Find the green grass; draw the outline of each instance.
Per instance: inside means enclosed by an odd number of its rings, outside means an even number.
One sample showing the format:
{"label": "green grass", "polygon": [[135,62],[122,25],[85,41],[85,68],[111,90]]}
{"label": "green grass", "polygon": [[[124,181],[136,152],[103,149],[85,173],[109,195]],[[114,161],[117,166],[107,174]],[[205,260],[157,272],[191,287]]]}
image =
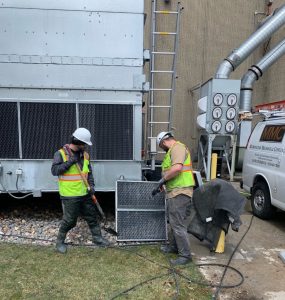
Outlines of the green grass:
{"label": "green grass", "polygon": [[[53,247],[46,247],[0,243],[0,299],[49,299],[111,299],[126,290],[140,283],[160,275],[165,275],[141,285],[115,299],[164,299],[174,299],[176,291],[176,276],[179,288],[179,295],[177,299],[198,300],[210,299],[210,290],[202,286],[190,283],[179,275],[174,276],[169,269],[162,266],[169,267],[168,259],[173,256],[166,256],[160,253],[158,245],[150,246],[139,246],[119,249],[105,248],[69,247],[67,255],[62,255],[55,252]],[[178,272],[194,280],[203,281],[202,277],[193,263],[186,267],[177,268]]]}

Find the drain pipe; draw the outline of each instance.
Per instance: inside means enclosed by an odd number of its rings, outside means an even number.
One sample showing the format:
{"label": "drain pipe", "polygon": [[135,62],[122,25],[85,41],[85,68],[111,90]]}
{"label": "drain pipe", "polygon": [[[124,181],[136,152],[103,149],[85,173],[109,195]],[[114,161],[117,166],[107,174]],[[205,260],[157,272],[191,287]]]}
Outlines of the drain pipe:
{"label": "drain pipe", "polygon": [[275,14],[271,16],[269,20],[268,20],[256,31],[242,44],[229,55],[219,66],[215,74],[215,78],[218,79],[220,78],[225,79],[229,78],[230,73],[234,71],[254,50],[271,36],[275,32],[281,27],[285,24],[285,4],[277,10]]}
{"label": "drain pipe", "polygon": [[253,86],[254,82],[260,78],[263,74],[265,70],[266,70],[285,54],[285,39],[280,42],[269,52],[256,64],[250,67],[246,74],[242,77],[241,84],[240,107],[240,114],[251,111],[252,96]]}

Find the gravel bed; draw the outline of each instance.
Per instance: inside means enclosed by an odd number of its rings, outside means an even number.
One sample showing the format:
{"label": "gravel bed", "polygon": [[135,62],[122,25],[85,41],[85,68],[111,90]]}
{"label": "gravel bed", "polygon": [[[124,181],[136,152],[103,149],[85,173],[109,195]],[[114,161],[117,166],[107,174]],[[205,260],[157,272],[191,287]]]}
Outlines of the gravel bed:
{"label": "gravel bed", "polygon": [[[10,242],[24,244],[47,245],[53,245],[55,242],[62,216],[62,213],[58,211],[54,211],[47,209],[39,211],[29,207],[19,207],[0,211],[0,242]],[[73,244],[83,244],[92,245],[92,238],[87,224],[83,219],[79,217],[76,227],[69,231],[65,242]],[[112,244],[116,243],[116,237],[106,232],[102,227],[102,235],[109,240]],[[107,227],[115,228],[114,220],[108,220],[106,224]],[[21,238],[20,236],[24,237],[26,238]],[[101,226],[103,226],[102,222]]]}

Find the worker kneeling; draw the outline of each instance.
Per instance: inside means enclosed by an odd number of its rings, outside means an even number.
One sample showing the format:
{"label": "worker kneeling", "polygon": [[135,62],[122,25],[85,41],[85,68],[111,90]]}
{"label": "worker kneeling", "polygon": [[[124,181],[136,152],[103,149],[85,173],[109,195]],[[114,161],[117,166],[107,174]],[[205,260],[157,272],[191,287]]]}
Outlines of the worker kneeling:
{"label": "worker kneeling", "polygon": [[[68,231],[76,226],[77,218],[81,215],[86,221],[90,229],[94,243],[103,246],[109,246],[109,241],[102,237],[97,211],[91,197],[95,193],[94,184],[94,179],[91,166],[89,159],[89,155],[86,151],[86,145],[92,146],[90,131],[84,128],[77,128],[72,135],[70,144],[66,145],[55,153],[51,169],[51,171],[54,176],[58,176],[59,192],[63,209],[63,218],[59,230],[56,243],[56,250],[62,253],[66,253],[67,247],[64,242]],[[86,185],[83,179],[84,179],[86,178],[89,185],[89,189]]]}
{"label": "worker kneeling", "polygon": [[159,187],[151,192],[154,196],[165,184],[166,190],[166,198],[168,218],[170,227],[170,239],[169,244],[163,245],[161,247],[161,251],[165,253],[178,253],[178,258],[170,261],[174,265],[183,265],[192,261],[190,249],[190,243],[188,237],[186,220],[190,205],[193,192],[194,180],[190,152],[186,146],[175,139],[171,132],[160,132],[157,137],[157,145],[167,152],[162,163],[162,178],[159,183]]}

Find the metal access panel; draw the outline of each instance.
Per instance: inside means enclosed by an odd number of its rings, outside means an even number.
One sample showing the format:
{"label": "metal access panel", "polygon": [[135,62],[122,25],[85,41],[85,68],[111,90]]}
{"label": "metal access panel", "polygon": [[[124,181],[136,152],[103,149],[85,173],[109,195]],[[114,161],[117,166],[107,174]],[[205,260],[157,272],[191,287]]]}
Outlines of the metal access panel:
{"label": "metal access panel", "polygon": [[100,12],[110,12],[133,13],[141,13],[143,10],[143,1],[137,0],[136,1],[130,0],[83,0],[85,1],[78,0],[74,1],[70,0],[51,0],[47,1],[39,0],[30,0],[26,1],[22,0],[1,0],[1,7],[6,8],[12,7],[15,8],[23,8],[23,2],[25,2],[25,6],[28,10],[36,7],[39,9],[45,9],[56,8],[60,10],[67,10],[76,11],[83,10],[89,12],[97,11]]}
{"label": "metal access panel", "polygon": [[166,210],[164,193],[160,193],[153,197],[151,194],[152,190],[157,187],[158,182],[136,181],[127,181],[124,180],[116,182],[116,230],[118,234],[117,239],[119,241],[161,241],[167,239],[166,216]]}
{"label": "metal access panel", "polygon": [[143,28],[144,24],[143,1],[123,0],[118,1],[92,0],[46,1],[42,0],[34,1],[9,1],[1,1],[0,10],[0,41],[1,45],[0,62],[0,87],[36,88],[82,89],[141,90],[144,78],[142,70],[143,62]]}

